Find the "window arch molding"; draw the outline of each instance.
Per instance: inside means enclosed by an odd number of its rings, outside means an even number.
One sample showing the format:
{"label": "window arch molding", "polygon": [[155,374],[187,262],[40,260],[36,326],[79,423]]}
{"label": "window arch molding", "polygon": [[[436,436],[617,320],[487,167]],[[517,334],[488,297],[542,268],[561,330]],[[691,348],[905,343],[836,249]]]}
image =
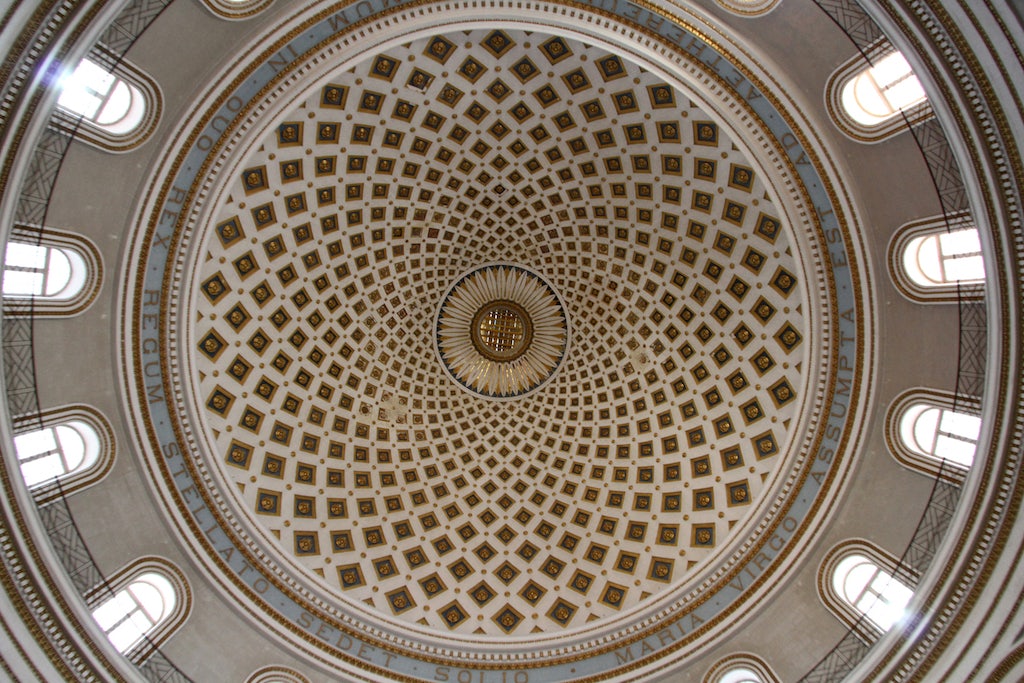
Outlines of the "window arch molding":
{"label": "window arch molding", "polygon": [[245,679],[245,683],[311,683],[310,679],[295,670],[281,666],[266,666],[255,671]]}
{"label": "window arch molding", "polygon": [[[59,92],[52,120],[55,126],[68,132],[77,139],[109,152],[127,152],[143,144],[154,132],[161,116],[163,105],[162,93],[156,81],[143,71],[128,61],[114,57],[101,47],[95,47],[84,58],[74,65],[67,65],[66,70],[58,81]],[[96,73],[106,72],[113,80],[108,89],[120,93],[119,101],[129,101],[128,110],[134,124],[127,127],[122,120],[106,123],[92,120],[90,116],[74,108],[68,101],[69,84],[84,63],[99,68],[90,70]],[[89,85],[84,88],[90,98],[96,95]],[[107,102],[109,93],[100,93],[98,98]]]}
{"label": "window arch molding", "polygon": [[781,2],[781,0],[715,0],[718,5],[731,13],[744,17],[750,18],[763,16],[776,8]]}
{"label": "window arch molding", "polygon": [[[873,566],[877,574],[867,583],[876,585],[875,578],[894,593],[901,593],[909,602],[919,579],[915,570],[900,565],[898,558],[869,541],[862,539],[853,539],[838,544],[828,552],[821,563],[817,577],[819,597],[828,609],[852,631],[866,643],[871,644],[881,637],[888,630],[871,619],[870,608],[862,611],[844,594],[836,587],[836,574],[847,565],[858,560]],[[871,599],[865,594],[873,592],[870,588],[864,591],[866,601]],[[873,605],[874,599],[866,604]],[[899,627],[897,620],[893,627]]]}
{"label": "window arch molding", "polygon": [[878,142],[899,134],[909,127],[934,116],[927,98],[920,99],[913,104],[897,110],[884,117],[878,117],[875,123],[866,123],[854,117],[844,102],[844,95],[857,79],[868,75],[872,68],[881,64],[888,58],[900,54],[888,40],[884,39],[839,66],[828,79],[825,90],[826,107],[836,126],[846,135],[856,141],[868,143]]}
{"label": "window arch molding", "polygon": [[[942,432],[950,431],[954,446],[961,441],[973,444],[976,452],[977,437],[973,438],[973,421],[979,420],[980,404],[977,399],[960,397],[953,393],[931,389],[917,388],[903,393],[895,398],[887,410],[885,420],[885,438],[890,452],[896,460],[906,467],[934,477],[941,477],[947,481],[962,482],[972,463],[965,457],[952,456],[945,458],[940,454],[928,453],[929,449],[907,441],[908,431],[916,427],[905,422],[920,417],[924,410],[939,411],[939,415],[928,415],[923,417],[935,420],[936,431],[942,429],[942,418],[948,413],[952,414],[953,430],[947,429]],[[958,453],[966,451],[966,447],[957,449]],[[972,453],[971,462],[977,454]],[[955,416],[964,416],[959,421]]]}
{"label": "window arch molding", "polygon": [[[14,418],[15,451],[28,487],[38,503],[45,503],[61,495],[67,495],[97,483],[109,473],[114,461],[116,446],[113,430],[109,422],[99,410],[86,405],[77,404],[54,408],[30,417]],[[61,448],[61,435],[58,430],[69,428],[76,432],[84,451],[78,465],[59,475],[60,489],[53,485],[53,478],[40,479],[38,474],[26,474],[26,464],[37,460],[49,454],[39,449],[52,439],[56,447]],[[65,454],[57,454],[60,461],[66,465]]]}
{"label": "window arch molding", "polygon": [[[895,232],[889,242],[887,260],[892,281],[903,296],[913,301],[923,303],[953,303],[964,297],[978,300],[984,296],[984,261],[977,228],[969,213],[959,213],[947,217],[937,216],[906,223]],[[937,261],[928,270],[940,269],[942,274],[926,273],[915,265],[908,265],[908,261],[920,262],[919,252],[926,248],[930,260]],[[930,244],[931,240],[941,240],[946,235],[964,235],[970,239],[957,240],[961,244],[943,248],[942,243]],[[952,263],[967,267],[951,269],[945,266]],[[953,279],[957,274],[970,276],[961,280]]]}
{"label": "window arch molding", "polygon": [[730,655],[713,664],[702,679],[702,683],[746,683],[750,682],[763,683],[779,683],[779,679],[769,665],[761,658],[753,654],[743,652]]}
{"label": "window arch molding", "polygon": [[109,633],[114,629],[106,628],[98,616],[101,609],[114,606],[116,602],[138,602],[135,598],[126,597],[126,592],[138,585],[151,580],[155,576],[167,583],[173,599],[173,605],[168,606],[152,626],[146,630],[141,638],[129,644],[122,650],[112,641],[113,646],[134,664],[141,664],[170,638],[184,623],[191,612],[193,598],[191,589],[183,572],[169,560],[154,556],[139,559],[122,568],[86,594],[85,598],[88,606],[101,629]]}
{"label": "window arch molding", "polygon": [[[70,316],[79,314],[89,308],[99,293],[103,276],[103,264],[101,254],[93,242],[82,235],[54,228],[16,225],[4,247],[4,274],[3,297],[5,313],[9,315],[56,316]],[[64,261],[70,283],[65,290],[54,295],[47,295],[43,289],[40,293],[33,293],[32,287],[44,286],[51,258],[58,254]],[[33,275],[40,272],[39,278],[28,287],[9,285],[8,273]]]}
{"label": "window arch molding", "polygon": [[231,20],[244,20],[252,17],[270,6],[274,0],[201,0],[202,4],[211,12],[219,17]]}

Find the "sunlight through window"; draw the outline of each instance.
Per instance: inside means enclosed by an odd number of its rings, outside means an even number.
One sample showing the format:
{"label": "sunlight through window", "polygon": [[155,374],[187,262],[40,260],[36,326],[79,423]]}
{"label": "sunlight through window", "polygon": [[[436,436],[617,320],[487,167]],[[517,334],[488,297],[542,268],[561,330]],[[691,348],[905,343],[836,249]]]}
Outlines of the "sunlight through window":
{"label": "sunlight through window", "polygon": [[868,126],[879,124],[896,115],[902,110],[913,106],[925,100],[926,94],[906,59],[897,51],[885,57],[876,64],[864,70],[849,81],[842,90],[841,101],[849,116],[859,123]]}
{"label": "sunlight through window", "polygon": [[759,675],[752,670],[746,667],[740,666],[731,669],[724,673],[717,683],[764,683]]}
{"label": "sunlight through window", "polygon": [[71,299],[79,293],[87,280],[86,264],[83,258],[72,250],[9,241],[5,253],[2,291],[5,296],[22,297],[43,297],[51,299]]}
{"label": "sunlight through window", "polygon": [[883,631],[887,631],[903,618],[906,607],[913,595],[912,590],[865,556],[857,553],[843,559],[836,567],[832,577],[833,587],[836,593]]}
{"label": "sunlight through window", "polygon": [[26,484],[31,488],[58,477],[83,471],[97,462],[100,452],[100,443],[97,433],[87,424],[78,420],[15,436],[14,440],[15,448]]}
{"label": "sunlight through window", "polygon": [[900,436],[906,446],[918,453],[941,460],[945,459],[966,468],[972,465],[974,458],[981,427],[981,420],[977,417],[921,403],[910,406],[905,412],[900,421]]}
{"label": "sunlight through window", "polygon": [[129,133],[141,124],[145,116],[145,98],[137,87],[107,70],[95,62],[86,58],[81,61],[74,71],[62,78],[57,86],[62,90],[57,104],[67,111],[79,116],[115,135],[123,135]]}
{"label": "sunlight through window", "polygon": [[146,572],[137,578],[113,597],[102,604],[93,611],[93,616],[118,651],[123,654],[127,652],[137,645],[162,621],[170,616],[176,604],[176,595],[170,580],[156,572]]}
{"label": "sunlight through window", "polygon": [[903,257],[904,267],[909,277],[918,284],[925,287],[945,285],[958,282],[974,283],[984,281],[985,271],[978,231],[973,228],[920,236],[908,241]]}

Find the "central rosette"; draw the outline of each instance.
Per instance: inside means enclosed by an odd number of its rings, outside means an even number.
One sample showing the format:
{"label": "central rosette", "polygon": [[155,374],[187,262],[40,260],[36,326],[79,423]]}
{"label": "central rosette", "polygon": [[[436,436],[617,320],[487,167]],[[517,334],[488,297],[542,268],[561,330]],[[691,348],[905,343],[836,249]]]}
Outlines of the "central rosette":
{"label": "central rosette", "polygon": [[490,264],[473,270],[456,280],[441,300],[436,323],[436,341],[438,353],[448,375],[467,391],[490,398],[510,398],[522,396],[537,389],[553,376],[565,355],[569,338],[569,325],[563,304],[551,286],[537,274],[520,266],[504,264]]}
{"label": "central rosette", "polygon": [[499,301],[485,306],[479,310],[475,316],[471,328],[473,342],[482,354],[496,361],[510,361],[519,357],[528,350],[532,337],[532,326],[529,316],[521,306],[509,301]]}

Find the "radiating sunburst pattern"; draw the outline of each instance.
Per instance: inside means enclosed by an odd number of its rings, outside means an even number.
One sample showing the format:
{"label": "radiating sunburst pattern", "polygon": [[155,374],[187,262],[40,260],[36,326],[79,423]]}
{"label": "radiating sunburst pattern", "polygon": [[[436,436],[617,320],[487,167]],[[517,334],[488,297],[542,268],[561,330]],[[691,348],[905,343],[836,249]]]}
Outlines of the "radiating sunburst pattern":
{"label": "radiating sunburst pattern", "polygon": [[565,354],[569,339],[569,328],[564,308],[552,288],[537,275],[519,266],[503,264],[491,264],[476,269],[458,279],[442,300],[437,317],[436,330],[437,347],[445,369],[454,380],[473,393],[491,398],[509,398],[522,396],[536,389],[551,378]]}

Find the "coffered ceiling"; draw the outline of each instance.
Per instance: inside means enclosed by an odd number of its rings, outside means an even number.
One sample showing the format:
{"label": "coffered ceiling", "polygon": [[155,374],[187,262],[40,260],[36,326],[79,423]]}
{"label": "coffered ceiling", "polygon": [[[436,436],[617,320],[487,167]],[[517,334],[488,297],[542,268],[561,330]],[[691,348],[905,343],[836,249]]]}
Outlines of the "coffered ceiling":
{"label": "coffered ceiling", "polygon": [[[160,120],[151,139],[117,155],[74,140],[62,154],[45,220],[95,243],[101,292],[83,313],[38,322],[30,329],[39,409],[74,403],[107,418],[117,450],[109,476],[66,499],[96,572],[109,576],[142,557],[175,565],[188,585],[190,615],[158,644],[162,655],[190,680],[386,680],[495,683],[600,680],[702,681],[741,659],[785,680],[929,680],[1012,679],[1017,666],[1016,538],[1009,512],[1016,503],[1016,268],[1011,266],[1013,173],[997,171],[1016,147],[985,148],[980,113],[953,97],[955,78],[999,72],[953,54],[939,31],[968,31],[1010,70],[1008,14],[948,2],[910,7],[865,2],[878,25],[857,5],[790,0],[749,8],[703,3],[307,3],[178,0],[137,4],[75,2],[6,14],[27,35],[56,21],[78,55],[99,36],[159,85]],[[132,679],[140,670],[110,650],[69,578],[27,489],[8,475],[6,513],[42,553],[5,571],[9,599],[32,592],[9,577],[32,576],[50,626],[33,630],[30,608],[2,612],[25,656],[3,653],[11,679],[45,678]],[[957,362],[974,327],[987,336],[983,389],[966,395],[985,423],[980,457],[934,525],[935,479],[898,464],[885,445],[888,406],[910,390],[962,391]],[[924,304],[903,298],[889,278],[887,246],[901,224],[934,216],[964,196],[982,233],[989,283],[982,323],[966,323],[955,304]],[[829,116],[824,89],[830,75],[883,33],[908,54],[934,104],[933,139],[906,132],[873,145],[846,138]],[[879,549],[915,586],[914,618],[869,648],[822,604],[823,564],[831,549],[852,538]],[[10,112],[3,177],[10,186],[45,127],[31,108]],[[5,216],[37,186],[38,163],[28,184],[4,195]],[[24,417],[4,408],[3,445]],[[1013,107],[994,129],[1004,135],[1020,122]],[[814,668],[838,644],[843,664]],[[5,353],[18,341],[6,311]],[[983,104],[1013,97],[990,86]]]}

